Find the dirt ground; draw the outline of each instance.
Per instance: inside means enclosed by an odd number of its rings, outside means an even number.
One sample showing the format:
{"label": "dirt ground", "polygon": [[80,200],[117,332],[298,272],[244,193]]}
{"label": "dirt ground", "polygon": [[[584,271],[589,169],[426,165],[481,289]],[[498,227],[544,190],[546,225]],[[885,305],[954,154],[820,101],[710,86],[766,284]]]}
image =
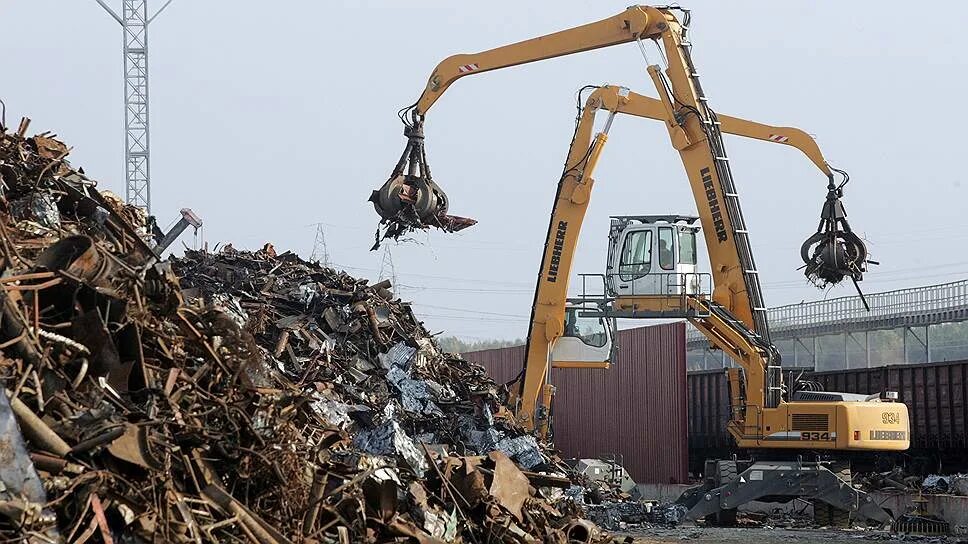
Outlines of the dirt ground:
{"label": "dirt ground", "polygon": [[893,535],[885,531],[813,529],[747,528],[716,528],[683,527],[672,529],[648,529],[626,534],[634,538],[634,544],[656,544],[681,543],[691,541],[718,544],[830,544],[880,542],[905,542],[931,544],[968,544],[968,537],[952,537],[905,536]]}

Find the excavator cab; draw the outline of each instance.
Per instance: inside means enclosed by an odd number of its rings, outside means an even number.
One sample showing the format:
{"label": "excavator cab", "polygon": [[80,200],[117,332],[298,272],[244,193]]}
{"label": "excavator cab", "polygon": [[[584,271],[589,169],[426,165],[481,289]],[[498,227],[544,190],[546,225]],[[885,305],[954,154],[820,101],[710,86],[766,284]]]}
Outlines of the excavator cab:
{"label": "excavator cab", "polygon": [[696,235],[701,228],[696,224],[698,217],[675,215],[646,215],[642,216],[612,216],[610,225],[608,257],[606,269],[606,283],[609,295],[617,297],[630,296],[671,296],[700,295],[703,290],[703,276],[697,272],[697,256]]}
{"label": "excavator cab", "polygon": [[562,336],[557,339],[552,349],[551,360],[553,368],[608,368],[614,349],[614,320],[601,315],[600,311],[579,302],[566,305],[564,328]]}

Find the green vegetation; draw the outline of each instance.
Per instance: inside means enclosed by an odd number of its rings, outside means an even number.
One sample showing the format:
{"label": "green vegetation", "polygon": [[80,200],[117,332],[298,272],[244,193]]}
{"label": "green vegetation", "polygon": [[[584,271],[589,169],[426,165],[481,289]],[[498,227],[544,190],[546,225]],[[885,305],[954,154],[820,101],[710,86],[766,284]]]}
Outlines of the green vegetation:
{"label": "green vegetation", "polygon": [[513,339],[509,340],[495,339],[486,339],[470,341],[463,340],[454,336],[443,336],[435,338],[437,343],[442,350],[453,353],[462,353],[522,345],[526,342],[522,339]]}

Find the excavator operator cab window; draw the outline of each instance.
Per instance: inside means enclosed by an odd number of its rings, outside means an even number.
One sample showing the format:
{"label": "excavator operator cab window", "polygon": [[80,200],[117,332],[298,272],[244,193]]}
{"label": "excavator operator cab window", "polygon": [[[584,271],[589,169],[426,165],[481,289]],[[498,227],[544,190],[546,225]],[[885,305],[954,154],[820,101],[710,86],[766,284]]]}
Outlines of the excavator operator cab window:
{"label": "excavator operator cab window", "polygon": [[580,306],[566,306],[564,329],[563,335],[557,339],[552,350],[552,362],[560,366],[580,367],[584,365],[599,365],[610,362],[613,348],[612,341],[612,320],[602,317],[580,316],[584,309]]}
{"label": "excavator operator cab window", "polygon": [[563,336],[568,337],[577,338],[587,345],[593,347],[604,347],[608,342],[608,327],[605,322],[605,318],[595,317],[584,317],[580,316],[579,308],[566,308],[565,323]]}
{"label": "excavator operator cab window", "polygon": [[672,227],[658,227],[659,255],[659,265],[662,270],[671,271],[675,269],[674,246],[674,241],[675,235]]}
{"label": "excavator operator cab window", "polygon": [[682,265],[691,265],[695,266],[697,264],[696,243],[696,232],[692,229],[681,227],[679,234],[679,260]]}
{"label": "excavator operator cab window", "polygon": [[621,260],[619,268],[619,273],[623,281],[630,281],[642,277],[651,271],[653,230],[640,230],[631,232],[626,236],[621,254]]}

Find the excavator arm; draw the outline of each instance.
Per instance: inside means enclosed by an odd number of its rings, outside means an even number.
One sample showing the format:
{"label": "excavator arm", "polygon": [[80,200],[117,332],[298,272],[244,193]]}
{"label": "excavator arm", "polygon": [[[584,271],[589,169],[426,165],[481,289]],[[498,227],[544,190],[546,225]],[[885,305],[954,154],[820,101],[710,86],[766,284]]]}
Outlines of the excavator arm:
{"label": "excavator arm", "polygon": [[440,62],[429,77],[427,85],[417,102],[401,111],[400,116],[405,124],[406,147],[387,181],[370,197],[385,229],[381,235],[378,228],[376,248],[384,237],[397,238],[407,232],[432,226],[448,231],[456,231],[475,224],[474,220],[448,214],[449,204],[446,194],[434,181],[427,161],[424,140],[424,120],[429,109],[457,79],[494,70],[631,42],[661,33],[668,26],[665,16],[651,8],[632,6],[621,13],[606,19],[535,38],[473,54],[454,55]]}
{"label": "excavator arm", "polygon": [[[545,392],[547,374],[554,345],[563,336],[569,282],[574,255],[594,182],[592,174],[607,140],[607,133],[617,109],[612,109],[603,131],[592,137],[596,114],[603,104],[600,98],[603,91],[599,88],[592,95],[581,112],[558,186],[551,214],[535,291],[522,375],[519,381],[519,402],[516,413],[517,419],[527,428],[537,428],[542,435],[546,430],[547,414],[538,410],[539,399],[544,399],[544,407],[550,407],[550,394]],[[617,97],[628,92],[624,88],[610,87]]]}
{"label": "excavator arm", "polygon": [[[849,402],[842,393],[808,399],[818,402],[799,402],[783,384],[779,353],[772,341],[756,263],[722,137],[722,133],[731,133],[799,148],[827,176],[827,196],[822,209],[820,227],[801,247],[807,277],[822,284],[834,284],[848,277],[857,283],[865,270],[867,252],[862,241],[851,232],[840,200],[847,175],[829,166],[811,137],[796,129],[776,127],[716,114],[710,107],[691,56],[692,47],[687,37],[689,13],[685,12],[682,24],[665,9],[668,26],[659,36],[651,36],[665,52],[666,70],[652,64],[647,69],[660,98],[657,102],[631,97],[642,106],[635,109],[638,114],[663,121],[685,168],[703,227],[714,287],[711,298],[689,295],[683,315],[742,367],[730,370],[732,414],[728,429],[741,448],[840,450],[855,449],[884,450],[907,449],[907,431],[877,431],[882,419],[907,423],[904,407],[883,408],[875,402]],[[668,307],[671,297],[658,293],[653,296],[616,297],[613,306],[617,315],[636,312],[653,304],[660,308]],[[839,186],[834,180],[836,172],[844,177]],[[896,416],[882,418],[887,409]]]}
{"label": "excavator arm", "polygon": [[[607,141],[608,130],[615,115],[620,114],[657,120],[666,124],[675,140],[678,128],[675,113],[663,101],[636,93],[620,86],[602,86],[590,94],[580,115],[558,187],[550,219],[532,312],[524,370],[520,384],[518,418],[523,424],[544,429],[538,403],[549,396],[544,390],[553,346],[562,337],[569,278],[580,230],[594,183],[592,174]],[[721,129],[726,133],[793,147],[799,150],[827,176],[833,175],[816,142],[805,132],[797,128],[772,126],[732,116],[720,115]],[[713,343],[738,360],[765,356],[765,352],[738,330],[721,321],[704,326],[712,317],[699,324],[701,330],[714,337]],[[602,132],[593,137],[593,126],[598,112],[607,112],[609,117]],[[696,308],[697,313],[708,313],[705,308]],[[754,374],[753,387],[759,387]],[[590,360],[584,366],[595,367]],[[696,299],[693,304],[704,304]]]}
{"label": "excavator arm", "polygon": [[[807,133],[799,128],[774,126],[727,115],[719,114],[718,117],[723,133],[789,146],[798,149],[826,176],[831,177],[833,174],[816,141]],[[663,101],[629,91],[622,98],[618,92],[623,87],[603,86],[594,101],[601,102],[604,109],[634,116],[660,121],[667,124],[672,128],[676,128],[675,111],[667,109]]]}
{"label": "excavator arm", "polygon": [[449,87],[457,80],[466,76],[479,74],[489,71],[558,57],[631,42],[642,36],[652,35],[659,30],[664,20],[651,20],[641,7],[633,5],[620,14],[595,22],[539,37],[473,54],[459,54],[448,57],[438,64],[431,74],[425,89],[413,107],[412,114],[422,118]]}

